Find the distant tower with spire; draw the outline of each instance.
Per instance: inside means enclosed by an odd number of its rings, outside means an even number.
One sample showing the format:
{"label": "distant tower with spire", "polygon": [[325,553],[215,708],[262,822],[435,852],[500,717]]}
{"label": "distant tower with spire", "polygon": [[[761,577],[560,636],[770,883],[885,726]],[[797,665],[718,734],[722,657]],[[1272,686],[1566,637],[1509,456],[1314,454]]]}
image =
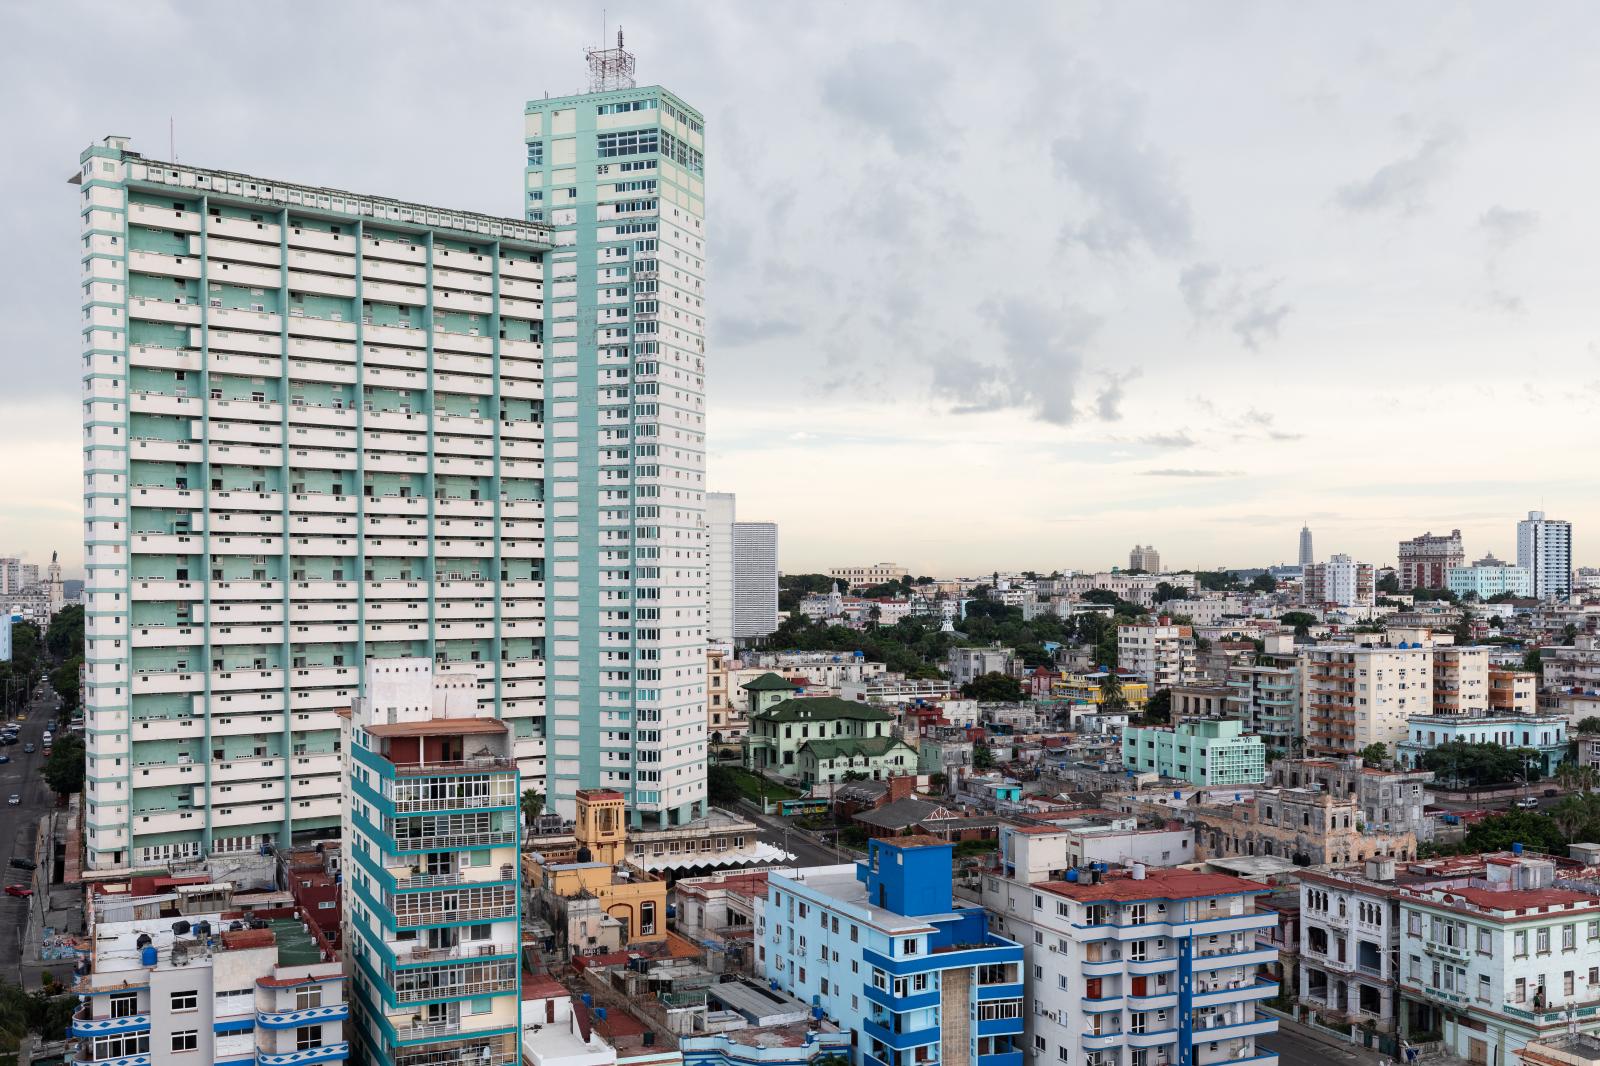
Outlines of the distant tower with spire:
{"label": "distant tower with spire", "polygon": [[1308,525],[1303,525],[1299,538],[1299,566],[1303,570],[1315,562],[1312,534]]}

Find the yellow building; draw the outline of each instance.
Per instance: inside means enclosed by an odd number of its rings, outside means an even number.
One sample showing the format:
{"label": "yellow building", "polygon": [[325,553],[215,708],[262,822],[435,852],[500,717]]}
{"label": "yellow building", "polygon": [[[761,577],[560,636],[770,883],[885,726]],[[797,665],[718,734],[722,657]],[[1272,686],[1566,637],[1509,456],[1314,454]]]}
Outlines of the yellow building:
{"label": "yellow building", "polygon": [[[1101,706],[1105,700],[1104,679],[1106,675],[1105,670],[1085,673],[1064,673],[1051,683],[1051,698]],[[1136,712],[1142,710],[1151,695],[1149,685],[1133,675],[1121,674],[1121,694],[1129,709]]]}
{"label": "yellow building", "polygon": [[[666,880],[626,864],[627,826],[624,794],[611,789],[582,789],[576,793],[575,845],[570,851],[541,853],[529,856],[526,867],[531,893],[558,927],[566,927],[568,946],[575,953],[584,947],[632,945],[666,940]],[[593,920],[596,904],[607,931],[599,933]]]}

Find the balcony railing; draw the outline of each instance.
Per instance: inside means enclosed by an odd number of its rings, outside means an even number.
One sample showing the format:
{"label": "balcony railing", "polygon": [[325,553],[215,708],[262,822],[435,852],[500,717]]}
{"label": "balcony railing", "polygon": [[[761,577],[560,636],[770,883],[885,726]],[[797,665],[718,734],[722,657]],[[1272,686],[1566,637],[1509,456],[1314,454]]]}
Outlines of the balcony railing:
{"label": "balcony railing", "polygon": [[509,758],[491,757],[478,757],[469,759],[440,761],[423,764],[391,764],[396,775],[436,775],[441,773],[510,771],[516,768],[515,761]]}
{"label": "balcony railing", "polygon": [[396,988],[394,992],[396,1003],[413,1003],[467,997],[474,997],[506,994],[516,990],[516,977],[514,971],[510,976],[492,980],[450,983],[426,987]]}

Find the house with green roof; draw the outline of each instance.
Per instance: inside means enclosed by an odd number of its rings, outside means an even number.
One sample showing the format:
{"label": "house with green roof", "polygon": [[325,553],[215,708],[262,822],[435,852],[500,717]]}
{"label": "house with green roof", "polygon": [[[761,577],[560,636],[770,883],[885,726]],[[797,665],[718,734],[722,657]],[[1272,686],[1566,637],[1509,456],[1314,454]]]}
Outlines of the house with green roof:
{"label": "house with green roof", "polygon": [[807,786],[819,783],[843,782],[852,772],[873,780],[918,773],[918,752],[898,737],[890,735],[861,738],[807,740],[797,754],[796,762],[801,782]]}
{"label": "house with green roof", "polygon": [[786,700],[793,698],[801,688],[774,672],[767,672],[740,686],[742,691],[747,694],[747,717],[753,717]]}
{"label": "house with green roof", "polygon": [[[915,771],[916,753],[894,735],[892,714],[878,707],[836,697],[786,698],[751,714],[745,742],[745,768],[786,778],[816,780],[840,780],[851,768],[872,777],[889,776],[880,771],[909,754],[903,772]],[[826,748],[810,756],[812,773],[808,776],[800,753],[813,742],[870,741],[896,740],[899,749],[874,744],[862,749]],[[837,763],[837,776],[830,777],[825,774],[831,763]]]}

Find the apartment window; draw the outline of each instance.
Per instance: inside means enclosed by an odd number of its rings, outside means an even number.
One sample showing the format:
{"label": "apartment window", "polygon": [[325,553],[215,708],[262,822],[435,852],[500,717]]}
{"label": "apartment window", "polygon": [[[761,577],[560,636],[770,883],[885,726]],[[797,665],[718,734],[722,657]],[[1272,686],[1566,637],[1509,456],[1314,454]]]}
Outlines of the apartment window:
{"label": "apartment window", "polygon": [[321,1025],[298,1027],[295,1032],[296,1050],[302,1051],[322,1047],[322,1029]]}
{"label": "apartment window", "polygon": [[322,1006],[322,985],[317,985],[296,989],[296,1010],[303,1010]]}
{"label": "apartment window", "polygon": [[1563,995],[1570,998],[1574,995],[1575,983],[1575,972],[1570,970],[1564,972],[1563,979]]}
{"label": "apartment window", "polygon": [[197,1010],[198,998],[196,990],[173,992],[170,997],[170,1009],[175,1012]]}
{"label": "apartment window", "polygon": [[1528,953],[1527,931],[1518,931],[1514,933],[1514,957],[1521,958],[1527,957]]}
{"label": "apartment window", "polygon": [[1543,955],[1549,954],[1551,950],[1550,939],[1550,931],[1548,927],[1541,928],[1536,931],[1536,954]]}
{"label": "apartment window", "polygon": [[1482,1003],[1488,1003],[1490,1000],[1490,988],[1491,984],[1489,975],[1483,974],[1479,976],[1477,995],[1477,1000]]}
{"label": "apartment window", "polygon": [[172,1032],[170,1048],[173,1053],[197,1050],[198,1045],[198,1030],[183,1030]]}
{"label": "apartment window", "polygon": [[134,992],[124,992],[114,994],[109,997],[110,1017],[115,1018],[132,1017],[138,1015],[138,995]]}
{"label": "apartment window", "polygon": [[1515,1003],[1523,1003],[1526,999],[1526,978],[1518,978],[1515,980],[1513,997]]}
{"label": "apartment window", "polygon": [[1477,932],[1477,952],[1481,955],[1492,957],[1493,953],[1493,934],[1488,930],[1480,928]]}
{"label": "apartment window", "polygon": [[1561,935],[1563,951],[1572,951],[1576,950],[1576,924],[1565,924],[1562,928]]}

